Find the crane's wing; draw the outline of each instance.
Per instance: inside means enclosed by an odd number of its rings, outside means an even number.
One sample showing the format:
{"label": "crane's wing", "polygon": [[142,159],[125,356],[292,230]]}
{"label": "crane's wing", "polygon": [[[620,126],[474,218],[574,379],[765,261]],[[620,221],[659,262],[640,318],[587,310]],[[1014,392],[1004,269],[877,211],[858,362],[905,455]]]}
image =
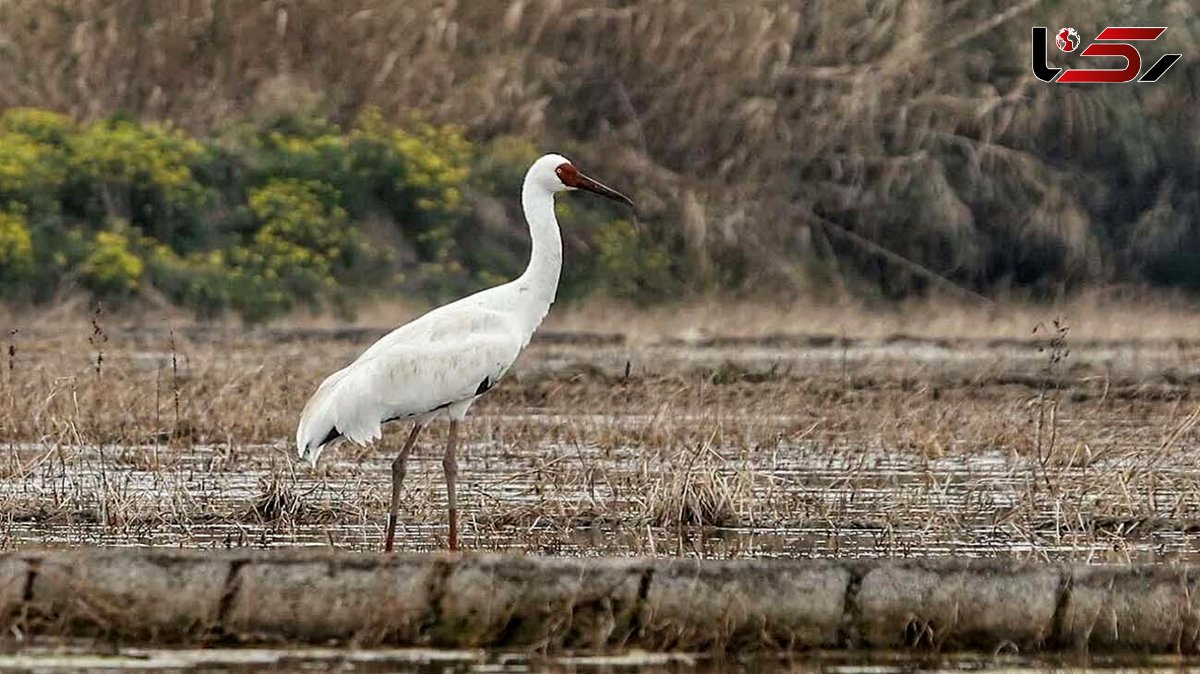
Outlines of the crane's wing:
{"label": "crane's wing", "polygon": [[428,338],[447,335],[443,330],[411,335],[409,339],[399,340],[389,336],[386,348],[372,347],[349,366],[332,374],[323,382],[304,408],[297,431],[297,448],[301,457],[315,463],[325,445],[342,436],[361,445],[380,438],[382,424],[392,420],[421,415],[476,396],[494,385],[514,362],[523,345],[519,337],[504,330],[475,331],[435,340]]}

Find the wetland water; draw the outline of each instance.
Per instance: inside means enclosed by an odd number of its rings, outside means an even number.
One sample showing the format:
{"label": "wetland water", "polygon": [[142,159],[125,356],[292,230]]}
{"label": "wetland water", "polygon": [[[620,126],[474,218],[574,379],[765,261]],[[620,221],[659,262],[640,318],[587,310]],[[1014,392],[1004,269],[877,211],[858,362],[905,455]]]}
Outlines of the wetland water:
{"label": "wetland water", "polygon": [[[1068,365],[1049,370],[1044,352],[1028,344],[895,339],[843,344],[777,340],[742,344],[624,346],[534,345],[502,388],[483,400],[463,431],[459,483],[463,539],[469,548],[554,554],[826,557],[961,555],[1142,562],[1200,560],[1200,467],[1190,389],[1198,348],[1184,344],[1098,344],[1075,346]],[[302,381],[262,404],[279,431],[275,442],[241,442],[230,432],[134,443],[91,440],[63,432],[40,441],[7,442],[0,468],[0,546],[61,545],[224,547],[326,546],[370,551],[380,547],[391,459],[405,429],[390,427],[382,447],[336,446],[315,471],[292,458],[289,403],[306,395],[310,382]],[[439,459],[444,430],[435,426],[425,434],[408,469],[398,539],[406,550],[433,550],[443,545],[444,492]],[[265,371],[301,357],[337,363],[351,356],[356,345],[286,343],[221,345],[208,355],[189,356],[189,380],[222,382],[222,366],[257,358]],[[107,353],[107,367],[150,372],[162,354],[132,347]],[[119,427],[145,422],[151,411],[122,409],[103,422]],[[152,411],[160,422],[170,409],[169,397]]]}
{"label": "wetland water", "polygon": [[124,648],[100,653],[84,644],[61,645],[26,648],[18,655],[0,655],[0,670],[38,672],[154,672],[169,673],[218,672],[223,673],[336,671],[369,674],[388,672],[408,674],[522,674],[540,672],[564,674],[715,674],[720,672],[858,674],[903,674],[970,671],[1017,673],[1052,672],[1140,672],[1152,674],[1189,671],[1200,663],[1185,658],[1162,657],[1121,660],[1093,658],[1035,660],[1011,655],[955,655],[941,656],[825,654],[818,653],[790,656],[718,657],[684,654],[634,653],[612,656],[581,655],[549,657],[518,653],[487,653],[480,651],[447,651],[416,649],[377,649],[367,650],[324,648],[292,649],[158,649]]}
{"label": "wetland water", "polygon": [[[732,344],[584,345],[535,343],[507,380],[478,405],[463,431],[459,483],[462,541],[467,548],[559,555],[646,555],[698,557],[921,557],[942,555],[1050,560],[1175,563],[1200,561],[1200,458],[1193,396],[1200,347],[1185,343],[1074,344],[1067,363],[1050,366],[1045,352],[1030,344],[898,339],[852,342],[776,339]],[[353,357],[360,345],[339,340],[240,342],[181,346],[179,354],[115,339],[108,344],[101,376],[89,360],[60,357],[89,350],[51,342],[28,345],[2,393],[10,403],[0,420],[19,431],[0,440],[0,547],[151,546],[210,548],[317,546],[370,551],[381,547],[390,464],[404,429],[390,428],[382,448],[335,447],[315,471],[294,460],[289,437],[298,407],[314,385],[309,372],[325,372]],[[1028,661],[1009,656],[931,659],[824,656],[719,661],[689,656],[541,658],[523,654],[366,650],[119,650],[108,644],[26,644],[6,638],[0,669],[22,671],[194,671],[633,672],[834,671],[858,674],[922,671],[1180,670],[1191,661]],[[402,550],[435,550],[443,545],[445,504],[440,462],[444,428],[427,430],[409,466],[397,539]]]}
{"label": "wetland water", "polygon": [[[466,544],[474,549],[576,555],[679,554],[712,557],[765,556],[806,557],[1008,555],[1091,561],[1200,560],[1200,539],[1195,534],[1197,456],[1184,456],[1154,472],[1152,484],[1132,486],[1118,478],[1140,467],[1123,455],[1042,470],[1039,462],[995,450],[929,458],[850,447],[783,446],[761,455],[646,457],[624,450],[545,444],[516,456],[492,444],[471,444],[460,467]],[[368,551],[379,546],[381,523],[355,499],[366,491],[376,502],[385,496],[388,459],[381,456],[350,463],[337,456],[318,476],[291,464],[284,448],[253,445],[236,451],[200,446],[173,454],[167,468],[122,464],[119,452],[148,453],[148,448],[109,449],[117,458],[79,452],[59,460],[42,447],[21,454],[43,464],[24,481],[0,481],[0,495],[8,504],[0,530],[7,546],[54,545],[233,547],[327,546]],[[442,482],[437,458],[421,457],[410,467],[409,488],[417,497],[398,534],[407,549],[437,550],[442,532]]]}

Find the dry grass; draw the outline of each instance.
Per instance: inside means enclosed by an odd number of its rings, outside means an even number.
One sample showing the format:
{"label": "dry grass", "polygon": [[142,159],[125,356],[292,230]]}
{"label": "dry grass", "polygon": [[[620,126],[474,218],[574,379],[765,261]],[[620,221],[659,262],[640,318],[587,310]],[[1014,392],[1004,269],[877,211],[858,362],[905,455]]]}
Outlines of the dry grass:
{"label": "dry grass", "polygon": [[[894,339],[906,336],[933,340],[950,339],[1037,341],[1034,328],[1058,316],[1069,318],[1073,341],[1120,341],[1191,340],[1200,338],[1195,327],[1200,319],[1200,306],[1192,298],[1137,288],[1114,287],[1077,293],[1053,303],[998,299],[994,302],[958,301],[945,297],[876,303],[846,299],[830,301],[756,298],[692,297],[671,304],[640,306],[603,298],[554,307],[544,326],[549,331],[619,336],[631,344],[646,345],[672,340],[695,343],[724,338],[766,340],[772,337],[827,336],[855,339]],[[429,307],[418,303],[394,300],[360,306],[351,320],[328,312],[313,315],[302,310],[266,326],[266,331],[332,331],[352,329],[383,331],[416,317]],[[95,308],[81,295],[52,306],[24,307],[0,304],[0,329],[64,336],[89,330]],[[118,330],[150,329],[164,333],[174,325],[208,339],[213,334],[242,338],[249,330],[233,317],[196,326],[186,310],[159,306],[137,305],[108,311],[102,322]]]}
{"label": "dry grass", "polygon": [[[558,310],[549,318],[548,328],[564,330],[585,331],[613,326],[635,343],[652,343],[667,338],[690,340],[734,337],[761,338],[773,335],[833,335],[851,338],[881,339],[908,336],[931,339],[1036,340],[1032,329],[1056,316],[1069,317],[1074,340],[1191,340],[1200,337],[1196,330],[1200,309],[1192,299],[1129,290],[1095,291],[1078,294],[1054,304],[999,300],[995,303],[955,302],[944,297],[896,303],[824,302],[700,299],[664,306],[632,310],[628,305],[598,301]],[[385,317],[371,310],[366,315],[371,319]]]}
{"label": "dry grass", "polygon": [[[1068,357],[1053,363],[1043,334],[1020,330],[1021,340],[979,341],[973,314],[940,313],[951,336],[934,338],[894,315],[845,314],[847,339],[799,308],[784,313],[802,318],[798,338],[776,334],[789,323],[763,309],[723,309],[724,326],[711,316],[695,321],[729,340],[678,341],[695,306],[676,316],[625,313],[619,326],[638,338],[577,343],[583,331],[604,332],[611,307],[559,312],[548,338],[534,344],[509,379],[480,403],[467,425],[460,489],[466,542],[472,547],[591,554],[598,552],[715,555],[997,554],[1041,557],[1171,559],[1200,555],[1189,533],[1200,526],[1193,367],[1200,343],[1137,340],[1133,328],[1101,328],[1087,339],[1067,334]],[[94,323],[41,323],[8,337],[0,380],[0,505],[0,545],[77,543],[218,546],[306,544],[374,550],[379,544],[387,493],[388,463],[402,432],[393,430],[380,448],[337,447],[315,472],[293,460],[290,440],[299,408],[319,378],[361,350],[363,335],[344,341],[327,332],[240,332],[150,321],[137,328],[100,314]],[[406,547],[431,548],[441,544],[444,495],[437,456],[445,429],[435,426],[424,437],[407,483],[401,535]],[[1080,324],[1102,326],[1099,316],[1123,316],[1156,337],[1182,337],[1187,318],[1150,309],[1140,316],[1128,305],[1079,319]],[[1033,309],[1011,309],[1007,319],[1015,325]],[[753,319],[768,337],[750,340]],[[892,329],[922,336],[895,338]]]}

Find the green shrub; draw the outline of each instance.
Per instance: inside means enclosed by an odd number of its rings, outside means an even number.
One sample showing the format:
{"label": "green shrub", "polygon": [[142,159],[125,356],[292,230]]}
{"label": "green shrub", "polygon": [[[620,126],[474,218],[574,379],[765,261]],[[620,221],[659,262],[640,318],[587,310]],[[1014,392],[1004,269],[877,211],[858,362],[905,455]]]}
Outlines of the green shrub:
{"label": "green shrub", "polygon": [[[25,107],[0,112],[0,204],[8,204],[0,213],[0,295],[48,300],[65,288],[81,287],[102,298],[130,298],[149,288],[205,317],[233,310],[250,321],[265,320],[300,307],[330,307],[344,314],[368,291],[403,290],[439,302],[515,277],[528,261],[528,237],[518,195],[524,171],[541,152],[527,141],[507,137],[475,145],[457,128],[415,119],[399,126],[385,122],[378,110],[367,109],[348,133],[325,119],[307,116],[280,117],[265,124],[235,123],[214,139],[200,140],[170,125],[115,119],[78,126],[62,114]],[[660,296],[674,286],[665,250],[622,219],[624,212],[605,201],[583,197],[558,202],[568,257],[560,296],[567,300],[599,289],[637,299]]]}
{"label": "green shrub", "polygon": [[[457,223],[456,248],[464,269],[464,291],[510,279],[521,272],[528,261],[529,248],[527,227],[521,207],[519,193],[526,169],[541,154],[533,144],[523,139],[504,137],[477,146],[478,153],[473,163],[468,189],[475,195],[475,206],[502,213],[508,228],[497,227],[498,222],[484,222],[482,212],[462,219]],[[569,247],[574,233],[563,229]]]}
{"label": "green shrub", "polygon": [[661,299],[673,290],[678,290],[670,272],[670,257],[665,251],[658,249],[650,242],[627,220],[617,219],[602,225],[596,232],[596,245],[598,261],[597,281],[605,286],[613,296],[640,300]]}
{"label": "green shrub", "polygon": [[289,178],[342,182],[348,170],[349,153],[347,137],[336,127],[308,128],[309,134],[297,135],[274,129],[255,135],[249,146],[254,155],[250,163],[255,174],[262,180]]}
{"label": "green shrub", "polygon": [[464,216],[463,190],[469,177],[472,146],[457,127],[433,125],[422,121],[414,121],[409,129],[387,125],[376,110],[369,109],[360,117],[357,127],[350,135],[350,159],[347,180],[354,184],[356,215],[362,215],[364,204],[387,215],[397,226],[401,234],[415,243],[420,256],[426,261],[442,261],[455,255],[456,228]]}
{"label": "green shrub", "polygon": [[256,239],[278,239],[329,255],[336,255],[340,237],[345,234],[347,214],[338,204],[338,192],[330,186],[316,181],[282,179],[273,180],[249,194],[248,207],[261,225]]}
{"label": "green shrub", "polygon": [[526,170],[542,154],[534,144],[525,139],[509,136],[501,136],[486,144],[478,154],[472,174],[476,188],[488,194],[503,195],[515,194],[522,184]]}
{"label": "green shrub", "polygon": [[153,124],[139,125],[128,121],[119,120],[101,122],[90,125],[69,139],[71,153],[69,167],[73,173],[102,184],[136,185],[160,190],[168,202],[186,202],[195,197],[196,190],[189,164],[199,158],[204,152],[203,146],[183,132],[168,126]]}
{"label": "green shrub", "polygon": [[203,209],[208,190],[195,181],[191,166],[205,157],[205,146],[180,130],[164,125],[115,120],[91,124],[67,139],[67,168],[71,183],[64,199],[67,213],[84,221],[99,222],[109,217],[120,217],[177,250],[197,250],[211,244]]}
{"label": "green shrub", "polygon": [[146,252],[147,276],[154,287],[177,304],[188,307],[199,316],[205,318],[216,317],[232,307],[232,285],[229,280],[232,273],[226,263],[226,253],[220,249],[181,256],[156,240],[145,236],[139,244]]}

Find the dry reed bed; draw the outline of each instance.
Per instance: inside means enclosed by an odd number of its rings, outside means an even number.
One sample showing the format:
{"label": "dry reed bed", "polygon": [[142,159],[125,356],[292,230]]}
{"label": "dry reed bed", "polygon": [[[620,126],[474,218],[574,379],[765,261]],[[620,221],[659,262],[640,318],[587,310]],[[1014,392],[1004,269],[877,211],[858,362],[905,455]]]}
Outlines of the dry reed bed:
{"label": "dry reed bed", "polygon": [[[1200,504],[1190,369],[1197,347],[1184,342],[1071,344],[823,338],[626,343],[618,339],[548,339],[534,345],[507,382],[484,399],[469,422],[461,486],[467,542],[473,547],[571,553],[678,553],[728,557],[748,554],[851,555],[955,553],[1087,559],[1191,559],[1199,554],[1187,533],[1200,526]],[[361,344],[310,332],[303,339],[110,329],[99,324],[85,331],[32,330],[9,337],[13,349],[0,378],[0,439],[7,447],[0,468],[0,545],[74,543],[178,545],[208,547],[304,544],[368,550],[378,547],[394,436],[378,448],[337,447],[316,472],[293,461],[289,441],[298,410],[319,376],[351,358]],[[440,546],[444,498],[436,454],[445,429],[434,427],[424,439],[408,483],[401,534],[407,548]]]}

